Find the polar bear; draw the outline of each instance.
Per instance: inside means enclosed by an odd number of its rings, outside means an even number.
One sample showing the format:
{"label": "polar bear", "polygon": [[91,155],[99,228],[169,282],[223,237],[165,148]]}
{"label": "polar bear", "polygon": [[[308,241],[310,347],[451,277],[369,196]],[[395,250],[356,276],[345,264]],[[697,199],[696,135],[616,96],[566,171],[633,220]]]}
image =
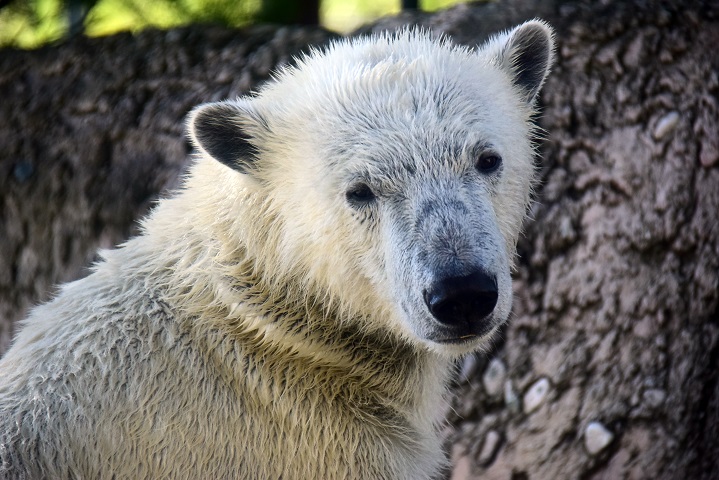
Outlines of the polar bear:
{"label": "polar bear", "polygon": [[75,478],[418,479],[435,477],[447,465],[437,430],[453,361],[484,346],[509,315],[512,297],[510,271],[533,180],[534,102],[553,60],[552,30],[541,21],[530,21],[498,36],[474,51],[416,30],[344,40],[299,60],[250,97],[198,106],[189,117],[189,134],[199,153],[181,191],[160,203],[143,223],[142,234],[103,256],[90,276],[63,286],[55,299],[33,310],[0,365],[0,478]]}

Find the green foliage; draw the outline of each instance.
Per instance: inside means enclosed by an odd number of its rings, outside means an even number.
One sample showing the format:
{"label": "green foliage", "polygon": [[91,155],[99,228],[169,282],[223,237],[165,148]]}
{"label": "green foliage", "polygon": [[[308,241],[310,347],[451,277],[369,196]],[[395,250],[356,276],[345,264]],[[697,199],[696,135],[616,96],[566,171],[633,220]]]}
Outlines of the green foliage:
{"label": "green foliage", "polygon": [[90,11],[85,21],[85,31],[87,35],[93,36],[106,35],[125,30],[135,31],[150,26],[165,29],[192,23],[207,23],[233,27],[237,27],[248,23],[259,10],[261,6],[260,0],[245,0],[239,1],[217,0],[155,0],[151,1],[139,0],[100,0]]}
{"label": "green foliage", "polygon": [[[71,30],[70,19],[73,13],[78,20],[79,31],[91,36],[107,35],[123,31],[137,31],[147,27],[170,28],[193,23],[209,23],[232,27],[240,27],[260,16],[263,0],[55,0],[12,0],[0,10],[0,47],[11,46],[22,48],[33,48],[66,38]],[[398,13],[400,8],[400,0],[321,0],[319,18],[324,27],[341,32],[348,32],[378,17]],[[462,0],[420,0],[420,6],[425,10],[432,11],[459,3]],[[283,14],[272,18],[262,17],[264,21],[282,22]]]}
{"label": "green foliage", "polygon": [[68,30],[68,21],[62,0],[29,0],[23,1],[18,0],[11,2],[0,10],[0,46],[12,45],[24,48],[33,48],[63,37]]}
{"label": "green foliage", "polygon": [[[322,0],[320,8],[320,14],[321,24],[327,28],[342,33],[347,33],[380,17],[399,13],[402,0]],[[461,3],[465,3],[468,0],[419,0],[419,7],[425,11],[435,11]]]}
{"label": "green foliage", "polygon": [[112,34],[121,31],[136,31],[147,27],[170,28],[193,23],[209,23],[233,27],[241,26],[250,22],[261,6],[261,0],[151,0],[87,0],[83,2],[77,0],[64,2],[60,0],[14,0],[0,10],[0,46],[14,46],[22,48],[34,48],[47,43],[59,40],[67,36],[70,28],[69,13],[72,7],[82,6],[84,2],[89,8],[84,20],[84,33],[90,36],[98,36]]}

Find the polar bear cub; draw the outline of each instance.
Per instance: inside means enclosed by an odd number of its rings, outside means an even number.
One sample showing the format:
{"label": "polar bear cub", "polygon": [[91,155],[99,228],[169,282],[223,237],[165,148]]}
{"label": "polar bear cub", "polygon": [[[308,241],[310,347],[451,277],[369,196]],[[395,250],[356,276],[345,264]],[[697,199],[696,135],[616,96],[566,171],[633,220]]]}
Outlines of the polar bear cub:
{"label": "polar bear cub", "polygon": [[414,30],[341,41],[299,60],[250,97],[198,106],[189,116],[189,133],[199,153],[182,190],[159,204],[143,223],[143,234],[106,253],[91,275],[64,286],[54,300],[33,310],[0,365],[0,478],[67,478],[420,479],[438,476],[446,464],[437,429],[453,360],[485,346],[509,315],[512,296],[510,272],[533,181],[535,99],[552,64],[553,40],[549,26],[532,20],[494,38],[477,50],[459,47]]}

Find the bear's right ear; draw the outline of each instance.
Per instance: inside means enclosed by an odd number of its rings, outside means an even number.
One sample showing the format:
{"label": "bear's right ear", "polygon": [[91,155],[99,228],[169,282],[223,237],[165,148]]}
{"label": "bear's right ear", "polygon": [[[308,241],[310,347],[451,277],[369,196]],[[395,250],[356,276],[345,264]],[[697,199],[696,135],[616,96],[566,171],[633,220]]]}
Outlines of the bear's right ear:
{"label": "bear's right ear", "polygon": [[188,120],[189,135],[194,146],[218,161],[242,173],[246,173],[259,156],[259,150],[251,132],[252,129],[262,123],[261,118],[253,110],[249,102],[238,100],[203,104],[195,108],[190,114]]}

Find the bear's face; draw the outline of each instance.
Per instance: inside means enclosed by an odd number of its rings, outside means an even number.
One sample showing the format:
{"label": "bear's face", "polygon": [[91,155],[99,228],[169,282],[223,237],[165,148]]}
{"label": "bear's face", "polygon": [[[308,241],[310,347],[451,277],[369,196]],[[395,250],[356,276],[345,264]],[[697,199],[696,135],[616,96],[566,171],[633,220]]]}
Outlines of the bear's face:
{"label": "bear's face", "polygon": [[305,59],[298,68],[284,72],[255,98],[202,106],[191,116],[191,134],[201,151],[252,178],[273,213],[276,255],[287,265],[286,275],[305,277],[367,322],[367,328],[388,330],[447,356],[462,354],[484,345],[509,314],[512,296],[510,272],[517,237],[527,208],[533,177],[532,104],[551,63],[551,31],[541,22],[528,22],[474,53],[431,40],[424,34],[412,33],[336,44],[328,52]]}

